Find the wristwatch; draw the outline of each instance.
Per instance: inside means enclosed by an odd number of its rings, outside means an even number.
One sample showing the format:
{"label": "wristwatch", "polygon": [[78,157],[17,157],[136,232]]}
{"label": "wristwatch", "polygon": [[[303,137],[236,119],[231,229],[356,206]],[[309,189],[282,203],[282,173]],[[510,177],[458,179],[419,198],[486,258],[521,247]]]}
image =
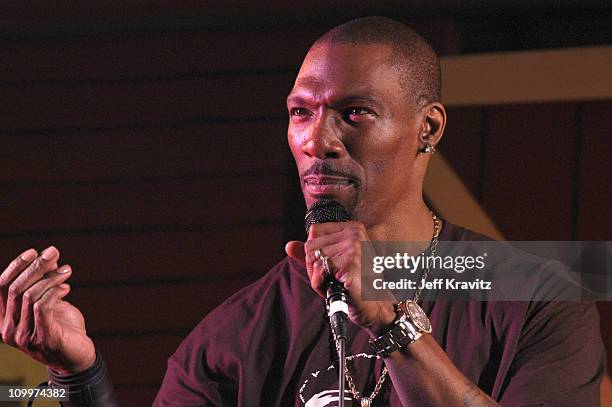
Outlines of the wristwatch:
{"label": "wristwatch", "polygon": [[408,300],[409,301],[403,301],[395,305],[395,310],[399,317],[395,322],[394,326],[386,333],[374,339],[370,339],[370,344],[377,354],[385,358],[395,351],[400,349],[420,339],[423,333],[431,333],[432,329],[431,324],[426,314],[416,302]]}

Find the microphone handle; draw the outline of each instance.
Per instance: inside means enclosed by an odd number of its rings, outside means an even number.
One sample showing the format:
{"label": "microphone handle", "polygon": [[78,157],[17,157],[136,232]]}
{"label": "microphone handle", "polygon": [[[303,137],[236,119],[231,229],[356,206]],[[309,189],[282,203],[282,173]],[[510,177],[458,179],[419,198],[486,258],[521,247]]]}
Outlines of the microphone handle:
{"label": "microphone handle", "polygon": [[335,279],[333,279],[327,282],[326,298],[328,314],[331,328],[337,340],[338,339],[347,339],[348,331],[347,327],[348,311],[348,295],[343,285]]}

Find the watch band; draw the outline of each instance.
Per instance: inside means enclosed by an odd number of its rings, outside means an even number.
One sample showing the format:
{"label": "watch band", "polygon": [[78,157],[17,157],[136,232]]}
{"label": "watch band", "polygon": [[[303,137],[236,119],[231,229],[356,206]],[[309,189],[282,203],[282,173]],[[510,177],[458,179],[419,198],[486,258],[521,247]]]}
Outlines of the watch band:
{"label": "watch band", "polygon": [[420,339],[422,335],[412,323],[407,318],[400,318],[395,324],[393,328],[386,333],[374,339],[370,339],[369,342],[376,353],[382,357],[386,357],[395,351]]}

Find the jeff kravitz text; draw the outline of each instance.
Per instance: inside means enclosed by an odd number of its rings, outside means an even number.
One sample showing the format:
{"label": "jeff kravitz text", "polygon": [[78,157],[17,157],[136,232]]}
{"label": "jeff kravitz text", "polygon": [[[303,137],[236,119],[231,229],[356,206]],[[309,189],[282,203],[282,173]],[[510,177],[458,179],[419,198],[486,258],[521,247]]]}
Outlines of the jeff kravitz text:
{"label": "jeff kravitz text", "polygon": [[381,278],[373,280],[373,288],[379,290],[414,290],[418,289],[435,290],[440,290],[444,289],[449,290],[491,290],[492,281],[485,281],[477,278],[473,281],[458,281],[452,278],[438,278],[431,280],[433,281],[420,280],[420,284],[413,280],[407,279],[402,279],[398,281],[385,281]]}

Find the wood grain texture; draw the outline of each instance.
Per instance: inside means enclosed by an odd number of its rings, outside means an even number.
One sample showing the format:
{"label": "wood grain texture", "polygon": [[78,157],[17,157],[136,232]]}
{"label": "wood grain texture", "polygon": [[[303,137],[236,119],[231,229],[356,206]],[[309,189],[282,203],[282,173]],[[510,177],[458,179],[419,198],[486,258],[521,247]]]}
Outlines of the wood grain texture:
{"label": "wood grain texture", "polygon": [[293,84],[293,73],[263,73],[256,74],[240,74],[224,77],[201,79],[182,79],[148,83],[134,82],[69,86],[29,86],[0,94],[0,119],[2,134],[39,129],[59,128],[66,129],[110,129],[118,127],[136,127],[144,125],[168,125],[198,119],[227,121],[233,119],[277,118],[286,116],[285,99]]}
{"label": "wood grain texture", "polygon": [[224,32],[216,31],[164,32],[147,36],[138,35],[118,40],[114,38],[88,38],[77,40],[50,40],[3,47],[0,51],[0,57],[5,63],[0,68],[0,87],[21,87],[38,83],[51,83],[76,84],[85,82],[142,81],[160,81],[185,76],[190,77],[237,72],[271,71],[297,69],[301,63],[304,54],[312,42],[320,33],[315,29],[291,29],[291,41],[285,40],[289,32],[273,29],[259,32]]}
{"label": "wood grain texture", "polygon": [[510,240],[571,240],[572,195],[575,159],[576,106],[572,104],[538,104],[532,105],[500,106],[487,108],[487,144],[482,201],[485,208],[505,236]]}
{"label": "wood grain texture", "polygon": [[122,180],[146,180],[164,178],[178,178],[199,175],[238,175],[246,173],[283,173],[288,169],[291,158],[286,142],[286,120],[244,123],[206,124],[194,124],[164,128],[147,128],[94,132],[78,132],[5,136],[0,138],[0,160],[3,169],[0,173],[0,186],[50,182],[55,183],[88,182]]}
{"label": "wood grain texture", "polygon": [[578,179],[578,187],[577,240],[612,240],[612,218],[609,214],[612,200],[612,182],[610,182],[610,175],[612,151],[612,114],[612,101],[586,103],[583,107],[582,114],[581,148]]}
{"label": "wood grain texture", "polygon": [[286,182],[286,176],[276,176],[200,177],[165,181],[108,183],[79,185],[58,185],[16,188],[0,188],[1,203],[4,208],[4,220],[0,226],[0,233],[7,234],[29,231],[85,230],[98,229],[128,229],[166,225],[232,224],[243,222],[277,221],[283,218]]}
{"label": "wood grain texture", "polygon": [[457,173],[474,197],[479,198],[480,194],[480,189],[481,167],[484,163],[481,154],[485,141],[483,135],[483,127],[484,109],[480,107],[449,107],[447,110],[448,122],[442,139],[439,144],[439,148],[445,158]]}
{"label": "wood grain texture", "polygon": [[255,272],[238,277],[230,278],[223,276],[223,266],[219,265],[214,271],[208,270],[208,281],[153,284],[130,285],[109,287],[81,287],[70,295],[70,300],[82,310],[87,317],[89,331],[93,336],[130,335],[144,336],[157,333],[188,332],[208,313],[223,301],[239,290],[263,275],[265,271]]}
{"label": "wood grain texture", "polygon": [[154,335],[138,337],[95,338],[96,346],[100,349],[112,375],[113,383],[119,388],[131,388],[143,385],[161,384],[166,367],[166,360],[172,355],[188,332],[174,335]]}
{"label": "wood grain texture", "polygon": [[27,248],[33,247],[40,251],[52,244],[60,250],[60,263],[72,265],[73,274],[70,280],[74,287],[73,291],[76,295],[82,286],[103,288],[111,286],[160,284],[166,282],[203,281],[260,275],[266,271],[278,260],[284,256],[284,225],[280,223],[271,225],[219,226],[208,226],[184,230],[162,229],[154,231],[123,231],[115,233],[91,233],[61,234],[54,236],[43,236],[36,233],[31,236],[0,238],[0,257],[7,263]]}

